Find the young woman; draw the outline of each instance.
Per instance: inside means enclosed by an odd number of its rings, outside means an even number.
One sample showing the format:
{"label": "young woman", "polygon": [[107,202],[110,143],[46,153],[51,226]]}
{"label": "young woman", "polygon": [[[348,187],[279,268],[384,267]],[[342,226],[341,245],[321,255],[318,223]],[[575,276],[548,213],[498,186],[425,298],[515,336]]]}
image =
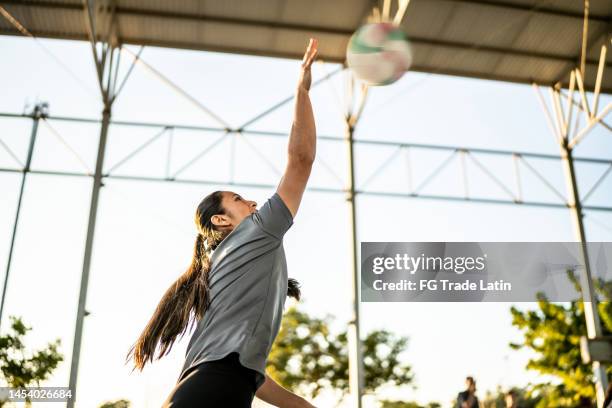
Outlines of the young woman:
{"label": "young woman", "polygon": [[[315,159],[316,132],[309,92],[311,81],[311,65],[317,54],[317,40],[311,39],[304,56],[297,89],[293,125],[289,136],[287,167],[275,193],[257,211],[255,202],[246,200],[236,193],[228,191],[215,191],[203,199],[196,210],[195,219],[198,230],[192,264],[164,294],[148,324],[128,353],[127,359],[134,358],[134,368],[142,370],[145,364],[153,361],[156,348],[161,347],[157,359],[167,355],[178,336],[184,334],[190,323],[197,324],[187,348],[185,361],[176,385],[162,407],[235,408],[250,407],[254,396],[277,407],[314,407],[304,399],[283,388],[265,374],[266,359],[279,330],[286,296],[301,297],[297,281],[288,278],[282,238],[293,223]],[[192,311],[196,321],[191,320]]]}

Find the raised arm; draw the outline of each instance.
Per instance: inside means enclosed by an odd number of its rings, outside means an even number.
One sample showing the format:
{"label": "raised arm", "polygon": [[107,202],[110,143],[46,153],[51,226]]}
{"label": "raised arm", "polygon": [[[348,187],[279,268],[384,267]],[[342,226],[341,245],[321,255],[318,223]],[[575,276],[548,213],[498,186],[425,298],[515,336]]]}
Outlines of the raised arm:
{"label": "raised arm", "polygon": [[292,214],[295,217],[310,175],[316,152],[316,131],[313,112],[309,96],[309,91],[311,83],[311,66],[317,54],[317,39],[311,39],[302,62],[301,72],[296,93],[294,113],[294,117],[288,143],[288,158],[286,170],[277,188],[277,192]]}

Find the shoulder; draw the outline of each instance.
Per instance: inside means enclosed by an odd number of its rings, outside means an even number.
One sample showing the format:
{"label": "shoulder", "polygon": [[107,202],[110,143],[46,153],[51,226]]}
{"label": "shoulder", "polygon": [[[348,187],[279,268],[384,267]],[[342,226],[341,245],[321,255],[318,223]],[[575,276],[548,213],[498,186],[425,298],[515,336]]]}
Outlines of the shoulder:
{"label": "shoulder", "polygon": [[251,214],[253,221],[262,229],[276,238],[281,240],[285,233],[291,226],[293,223],[293,217],[289,209],[279,194],[276,191],[260,208],[259,210]]}

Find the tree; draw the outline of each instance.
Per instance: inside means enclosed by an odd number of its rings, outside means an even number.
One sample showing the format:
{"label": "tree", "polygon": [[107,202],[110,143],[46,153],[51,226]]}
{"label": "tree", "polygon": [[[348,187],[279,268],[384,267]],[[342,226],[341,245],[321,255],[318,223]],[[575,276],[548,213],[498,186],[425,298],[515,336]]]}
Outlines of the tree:
{"label": "tree", "polygon": [[129,401],[124,399],[120,399],[120,400],[109,402],[107,402],[99,406],[101,407],[98,408],[128,408],[130,407],[130,403]]}
{"label": "tree", "polygon": [[[522,408],[536,408],[542,397],[531,393],[523,389],[515,387],[511,389],[515,394],[518,405]],[[483,401],[482,408],[506,408],[505,399],[506,393],[511,390],[503,391],[499,386],[495,392],[488,391]]]}
{"label": "tree", "polygon": [[[330,388],[340,391],[343,398],[349,391],[348,371],[347,332],[331,333],[329,327],[330,317],[314,318],[292,306],[286,312],[277,338],[268,357],[268,374],[283,386],[291,390],[298,391],[312,398],[316,397],[323,388]],[[406,348],[408,338],[398,337],[387,331],[377,330],[369,333],[363,341],[364,392],[373,392],[383,384],[391,383],[397,386],[411,384],[413,380],[410,366],[399,362],[398,357]]]}
{"label": "tree", "polygon": [[[558,381],[533,385],[529,391],[542,397],[535,407],[576,407],[589,406],[595,404],[595,393],[591,366],[582,362],[580,352],[580,337],[586,335],[586,328],[583,303],[580,299],[565,304],[556,304],[549,302],[543,294],[538,294],[538,310],[521,311],[512,306],[511,311],[513,319],[512,324],[522,331],[524,340],[520,343],[511,343],[510,346],[515,349],[526,348],[536,353],[538,357],[528,360],[527,369],[535,370],[542,374],[555,377]],[[604,335],[612,334],[612,283],[599,279],[594,281],[595,290],[602,301],[598,305]],[[572,270],[568,270],[567,275],[579,292],[581,288],[577,278]],[[608,375],[612,374],[610,366],[607,371]]]}
{"label": "tree", "polygon": [[[4,336],[0,336],[0,368],[4,379],[8,386],[14,388],[19,388],[31,386],[31,385],[40,386],[40,382],[46,380],[63,359],[63,356],[57,351],[62,341],[58,338],[53,342],[48,344],[46,348],[36,352],[30,357],[26,356],[25,348],[23,337],[33,328],[25,326],[20,318],[10,316],[11,324],[11,332]],[[6,403],[6,401],[0,401],[0,407]],[[26,402],[28,407],[30,402]]]}
{"label": "tree", "polygon": [[441,408],[440,404],[436,402],[432,402],[425,405],[421,405],[417,403],[413,402],[392,401],[390,400],[382,400],[381,403],[382,404],[380,408]]}

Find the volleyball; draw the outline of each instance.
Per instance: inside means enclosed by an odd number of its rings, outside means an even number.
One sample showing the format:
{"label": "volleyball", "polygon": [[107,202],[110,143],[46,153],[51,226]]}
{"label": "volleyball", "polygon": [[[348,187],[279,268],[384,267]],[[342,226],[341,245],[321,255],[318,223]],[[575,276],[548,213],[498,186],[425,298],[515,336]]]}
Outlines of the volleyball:
{"label": "volleyball", "polygon": [[373,23],[362,26],[350,38],[347,48],[347,64],[357,78],[369,85],[388,85],[398,80],[411,65],[412,61],[412,54],[411,47],[404,32],[397,26],[390,23]]}

